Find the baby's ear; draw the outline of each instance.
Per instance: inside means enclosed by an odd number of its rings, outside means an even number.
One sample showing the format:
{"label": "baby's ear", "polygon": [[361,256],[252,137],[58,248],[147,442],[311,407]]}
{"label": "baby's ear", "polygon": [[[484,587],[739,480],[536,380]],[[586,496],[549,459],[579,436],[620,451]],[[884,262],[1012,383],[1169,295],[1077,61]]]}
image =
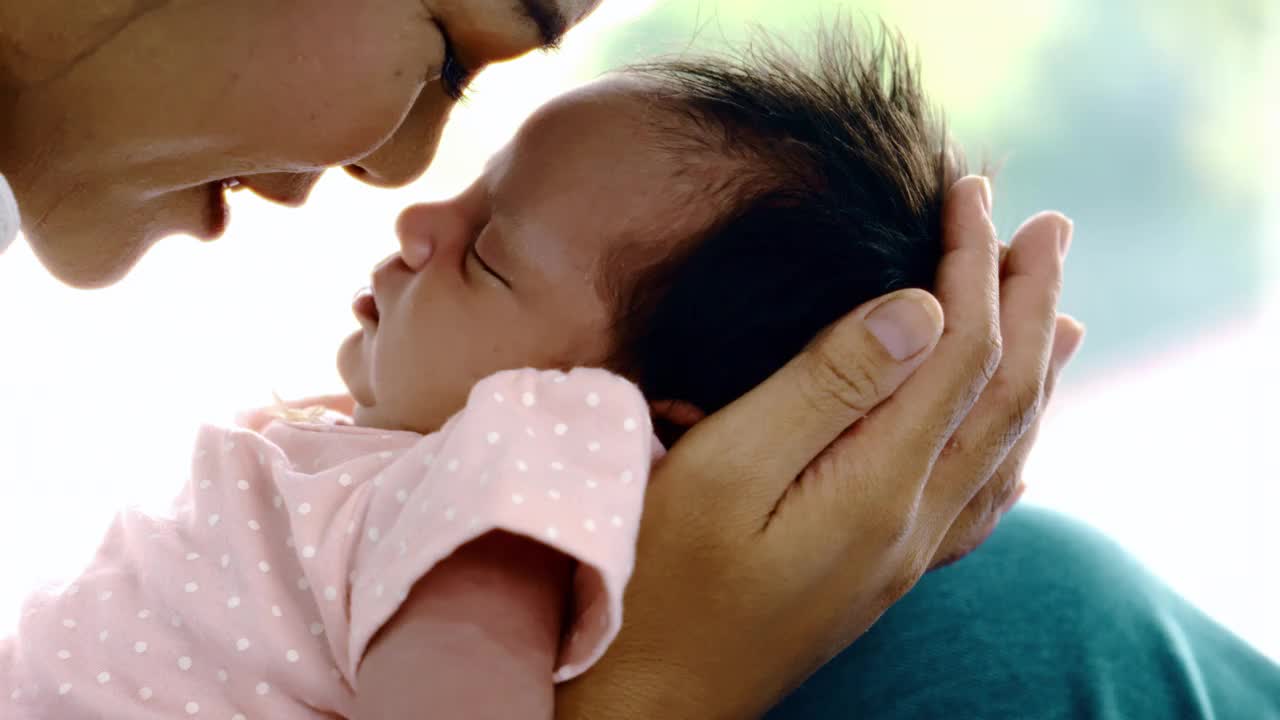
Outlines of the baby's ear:
{"label": "baby's ear", "polygon": [[669,448],[692,426],[706,417],[706,413],[690,402],[678,400],[664,400],[650,402],[650,409],[654,430],[665,447]]}

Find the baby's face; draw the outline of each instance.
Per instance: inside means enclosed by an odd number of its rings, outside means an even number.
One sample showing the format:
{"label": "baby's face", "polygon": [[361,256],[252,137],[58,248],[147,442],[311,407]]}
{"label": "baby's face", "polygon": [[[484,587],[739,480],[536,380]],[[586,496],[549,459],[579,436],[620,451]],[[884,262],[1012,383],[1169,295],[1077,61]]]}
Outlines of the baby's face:
{"label": "baby's face", "polygon": [[601,263],[612,247],[651,244],[656,259],[698,222],[689,208],[678,208],[677,169],[666,154],[654,150],[654,132],[644,118],[643,97],[632,82],[618,78],[601,81],[552,101],[528,119],[510,144],[491,159],[482,175],[460,196],[445,202],[412,206],[403,211],[396,226],[402,249],[373,272],[372,297],[360,296],[354,305],[361,327],[339,349],[338,367],[357,404],[354,420],[361,425],[426,432],[434,431],[464,405],[471,386],[481,378],[507,368],[600,365],[612,349],[608,329],[613,311],[601,285],[617,271]]}

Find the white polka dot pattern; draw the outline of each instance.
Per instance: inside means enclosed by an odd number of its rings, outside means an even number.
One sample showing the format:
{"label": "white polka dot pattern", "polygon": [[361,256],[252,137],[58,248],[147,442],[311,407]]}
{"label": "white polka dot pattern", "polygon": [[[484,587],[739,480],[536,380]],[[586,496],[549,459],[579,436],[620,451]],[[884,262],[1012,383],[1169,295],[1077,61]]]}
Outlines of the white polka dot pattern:
{"label": "white polka dot pattern", "polygon": [[620,599],[633,561],[634,543],[649,465],[661,451],[651,433],[646,402],[633,385],[601,370],[578,369],[569,373],[529,370],[502,372],[481,382],[472,391],[465,411],[409,452],[409,457],[385,470],[386,491],[373,495],[356,557],[357,577],[350,596],[352,624],[346,669],[353,671],[373,634],[395,613],[400,599],[429,568],[462,544],[497,527],[550,544],[580,560],[577,636],[564,647],[556,680],[568,679],[590,666],[615,635],[621,612]]}
{"label": "white polka dot pattern", "polygon": [[390,619],[417,580],[460,545],[498,527],[551,545],[580,560],[573,632],[567,632],[556,680],[577,676],[598,658],[620,627],[622,592],[629,577],[648,467],[663,451],[652,436],[646,404],[634,386],[604,371],[579,369],[569,372],[526,370],[498,373],[473,387],[467,407],[431,436],[381,432],[332,422],[271,423],[262,434],[219,427],[201,428],[189,478],[168,519],[151,518],[132,508],[117,516],[94,563],[75,584],[31,596],[24,607],[19,634],[0,639],[0,717],[98,718],[101,708],[119,709],[119,717],[314,718],[317,711],[341,717],[352,708],[356,667],[372,636]]}

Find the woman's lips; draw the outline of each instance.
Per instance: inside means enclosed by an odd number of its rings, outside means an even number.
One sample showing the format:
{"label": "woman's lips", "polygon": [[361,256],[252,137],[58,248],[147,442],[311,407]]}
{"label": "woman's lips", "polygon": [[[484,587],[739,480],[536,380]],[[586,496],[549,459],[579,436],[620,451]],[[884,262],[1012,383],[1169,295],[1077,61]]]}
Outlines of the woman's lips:
{"label": "woman's lips", "polygon": [[209,182],[209,213],[204,236],[200,238],[206,242],[216,240],[224,234],[229,222],[230,209],[225,197],[225,185],[224,181]]}
{"label": "woman's lips", "polygon": [[201,239],[208,241],[216,240],[224,234],[229,224],[230,216],[230,209],[226,197],[226,191],[239,189],[244,187],[238,178],[230,178],[209,183],[209,216],[205,235]]}

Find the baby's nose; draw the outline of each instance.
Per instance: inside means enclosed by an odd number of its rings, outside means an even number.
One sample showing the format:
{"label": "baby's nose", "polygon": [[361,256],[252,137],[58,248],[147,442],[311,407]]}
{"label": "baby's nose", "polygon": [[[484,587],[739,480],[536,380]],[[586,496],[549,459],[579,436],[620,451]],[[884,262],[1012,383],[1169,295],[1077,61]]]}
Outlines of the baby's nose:
{"label": "baby's nose", "polygon": [[401,248],[400,254],[405,264],[412,270],[416,272],[421,270],[429,260],[433,253],[434,245],[429,227],[425,227],[419,218],[415,218],[414,208],[409,208],[401,214],[397,222],[396,230]]}
{"label": "baby's nose", "polygon": [[416,272],[421,270],[430,259],[433,249],[432,243],[428,237],[410,237],[401,237],[401,257],[404,263],[412,270]]}

